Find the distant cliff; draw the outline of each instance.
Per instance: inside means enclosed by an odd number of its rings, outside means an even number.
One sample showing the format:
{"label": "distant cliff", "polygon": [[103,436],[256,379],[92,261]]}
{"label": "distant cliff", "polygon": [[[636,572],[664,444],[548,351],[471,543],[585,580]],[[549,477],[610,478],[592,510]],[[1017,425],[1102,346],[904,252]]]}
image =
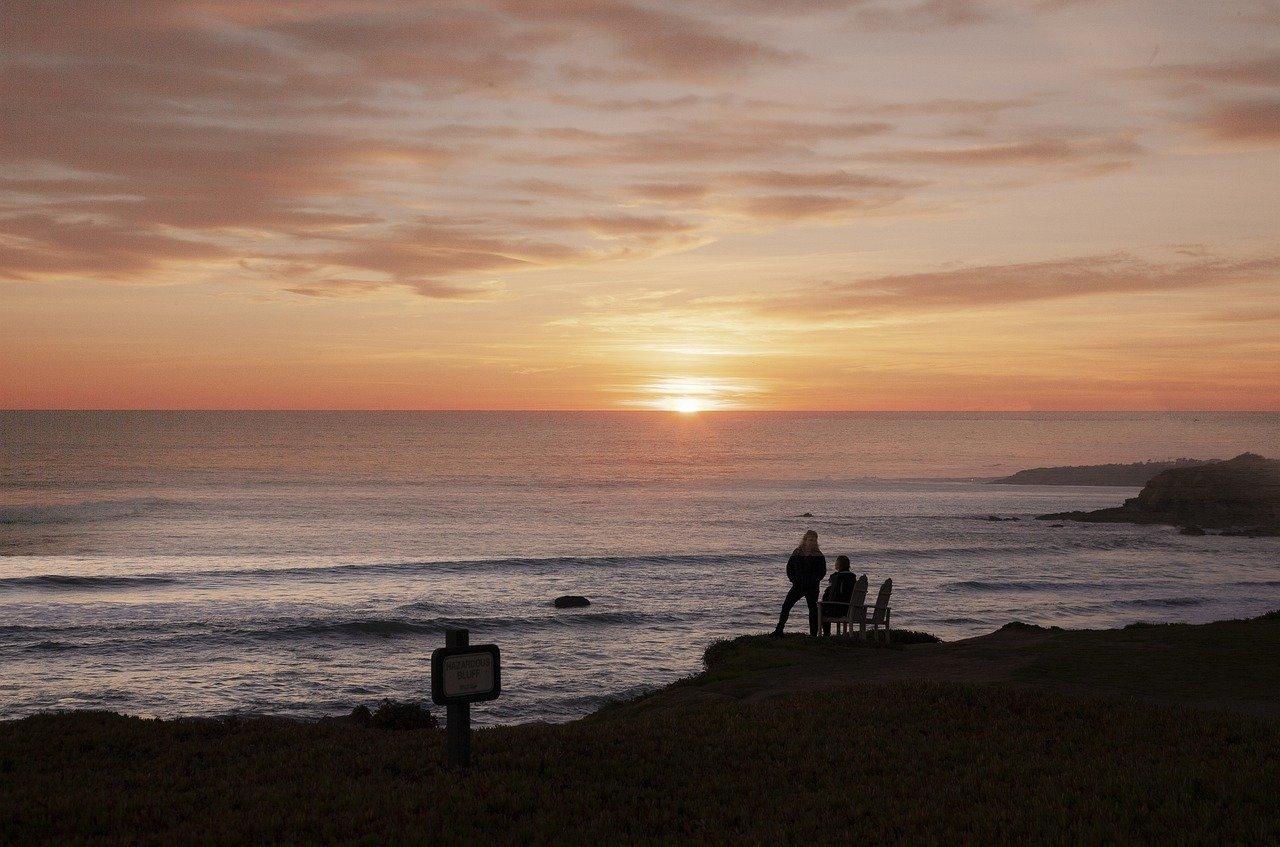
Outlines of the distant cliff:
{"label": "distant cliff", "polygon": [[1102,522],[1158,523],[1203,528],[1212,528],[1262,534],[1280,534],[1280,463],[1249,452],[1226,461],[1206,463],[1170,469],[1158,474],[1147,483],[1137,497],[1128,499],[1119,507],[1087,512],[1071,512],[1042,515],[1039,519]]}
{"label": "distant cliff", "polygon": [[1171,469],[1206,464],[1201,460],[1183,458],[1171,461],[1152,461],[1124,464],[1109,464],[1078,466],[1045,467],[1023,470],[1003,478],[991,480],[991,484],[1038,485],[1083,485],[1139,487],[1144,485],[1158,474]]}

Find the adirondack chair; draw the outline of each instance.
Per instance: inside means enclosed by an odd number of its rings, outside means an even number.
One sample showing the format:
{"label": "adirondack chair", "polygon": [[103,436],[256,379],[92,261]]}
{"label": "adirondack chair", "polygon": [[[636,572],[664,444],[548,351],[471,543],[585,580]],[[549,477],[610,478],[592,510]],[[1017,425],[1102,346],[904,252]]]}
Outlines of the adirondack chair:
{"label": "adirondack chair", "polygon": [[[864,574],[855,581],[854,588],[848,602],[836,601],[819,601],[818,627],[820,632],[824,621],[833,624],[832,631],[837,635],[847,635],[849,631],[849,626],[856,618],[857,613],[855,610],[860,608],[864,605],[867,592],[867,579]],[[831,605],[844,608],[843,614],[829,614],[824,611],[824,604]]]}
{"label": "adirondack chair", "polygon": [[864,604],[859,607],[851,607],[851,612],[860,627],[860,636],[863,640],[867,640],[867,627],[871,628],[871,637],[874,638],[879,635],[883,643],[887,645],[890,639],[890,622],[891,610],[889,604],[892,587],[892,579],[886,579],[881,585],[874,606]]}

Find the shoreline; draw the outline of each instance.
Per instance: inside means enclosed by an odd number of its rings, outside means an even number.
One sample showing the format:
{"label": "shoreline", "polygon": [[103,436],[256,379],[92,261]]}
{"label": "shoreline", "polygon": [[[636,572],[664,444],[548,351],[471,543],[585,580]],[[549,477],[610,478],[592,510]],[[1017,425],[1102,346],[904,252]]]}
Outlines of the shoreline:
{"label": "shoreline", "polygon": [[[1205,628],[1275,622],[1280,633],[1280,609],[1249,618],[1231,618],[1200,623],[1138,621],[1114,628],[1080,629],[1012,621],[988,633],[946,641],[926,633],[910,632],[919,639],[883,648],[865,644],[850,636],[814,637],[793,633],[775,641],[766,635],[748,634],[712,642],[705,648],[702,670],[665,682],[655,682],[635,696],[611,696],[590,712],[563,720],[536,719],[479,726],[478,731],[536,726],[564,726],[625,710],[683,700],[690,691],[750,699],[787,696],[795,692],[854,683],[878,684],[911,678],[918,680],[997,683],[1017,682],[1012,672],[1035,659],[1053,641],[1123,639],[1123,634],[1194,631]],[[385,698],[378,701],[353,702],[352,712],[306,717],[266,712],[234,712],[156,716],[93,708],[47,709],[20,716],[0,718],[0,728],[33,719],[82,715],[103,715],[156,723],[195,724],[227,724],[262,722],[301,726],[328,725],[357,727],[351,713],[362,708],[375,709],[382,703],[421,707],[441,716],[444,710],[424,700]],[[744,654],[764,654],[771,658],[744,675],[739,667]],[[1246,710],[1280,717],[1280,686],[1274,703],[1263,703]],[[735,678],[754,675],[754,681],[738,692],[736,686],[723,686],[728,667]],[[1276,643],[1276,660],[1280,664],[1280,643]]]}
{"label": "shoreline", "polygon": [[704,672],[565,724],[529,723],[476,729],[470,771],[448,771],[443,760],[443,734],[435,729],[392,729],[271,718],[148,720],[101,712],[67,712],[0,722],[0,772],[15,776],[0,793],[6,844],[324,843],[543,844],[658,843],[812,843],[831,836],[833,817],[849,840],[900,843],[1081,843],[1125,835],[1128,842],[1268,843],[1280,836],[1280,812],[1272,792],[1280,776],[1280,610],[1256,618],[1209,623],[1140,625],[1110,630],[1059,630],[1019,625],[955,642],[874,648],[845,639],[745,636],[711,645]]}

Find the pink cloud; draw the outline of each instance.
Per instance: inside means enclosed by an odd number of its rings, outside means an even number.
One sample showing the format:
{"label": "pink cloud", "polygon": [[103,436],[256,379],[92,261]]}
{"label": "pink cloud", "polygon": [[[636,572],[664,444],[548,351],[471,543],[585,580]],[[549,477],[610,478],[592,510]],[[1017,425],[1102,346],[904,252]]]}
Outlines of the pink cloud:
{"label": "pink cloud", "polygon": [[1245,260],[1212,259],[1183,263],[1152,263],[1121,255],[1103,255],[1042,262],[967,267],[951,270],[886,276],[841,282],[821,283],[756,302],[754,307],[767,312],[783,311],[816,315],[869,315],[930,312],[992,307],[1077,297],[1177,291],[1274,282],[1280,277],[1280,256]]}
{"label": "pink cloud", "polygon": [[1225,142],[1248,143],[1272,143],[1280,141],[1280,99],[1268,98],[1258,98],[1224,103],[1214,107],[1198,121],[1199,128],[1214,138]]}

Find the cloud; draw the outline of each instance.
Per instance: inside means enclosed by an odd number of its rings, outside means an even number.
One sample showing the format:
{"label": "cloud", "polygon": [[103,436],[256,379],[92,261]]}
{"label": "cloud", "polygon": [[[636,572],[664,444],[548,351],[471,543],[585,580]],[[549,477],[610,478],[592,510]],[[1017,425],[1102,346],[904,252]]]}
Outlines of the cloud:
{"label": "cloud", "polygon": [[740,185],[777,189],[810,189],[881,190],[885,189],[898,190],[923,185],[921,181],[903,179],[898,177],[852,173],[842,170],[814,172],[810,171],[774,171],[747,171],[730,174],[728,181]]}
{"label": "cloud", "polygon": [[390,283],[383,281],[343,278],[334,278],[301,283],[280,289],[285,292],[316,298],[350,298],[367,296],[381,292],[391,287],[403,287],[426,299],[466,301],[489,300],[495,296],[496,290],[490,286],[475,286],[459,285],[433,280],[419,280],[400,283]]}
{"label": "cloud", "polygon": [[736,211],[758,220],[790,221],[825,218],[841,218],[882,208],[894,202],[898,198],[878,198],[874,199],[813,194],[780,194],[748,198],[738,204]]}
{"label": "cloud", "polygon": [[783,312],[819,316],[870,316],[922,313],[985,308],[1080,297],[1182,291],[1280,280],[1280,256],[1245,260],[1216,259],[1185,263],[1153,263],[1122,255],[1103,255],[1033,263],[978,266],[932,272],[886,276],[843,282],[821,283],[781,295],[740,301],[736,304],[767,313]]}
{"label": "cloud", "polygon": [[546,128],[537,132],[539,137],[575,147],[574,151],[550,154],[518,154],[515,160],[574,167],[645,164],[721,164],[760,157],[776,159],[781,156],[802,156],[813,152],[819,145],[854,141],[890,132],[892,125],[882,122],[858,121],[806,121],[750,119],[727,124],[703,120],[680,122],[668,128],[620,132],[611,132],[575,127]]}
{"label": "cloud", "polygon": [[565,244],[522,238],[506,238],[443,220],[427,218],[372,237],[348,238],[346,246],[314,256],[296,255],[294,261],[383,273],[398,283],[468,272],[490,272],[585,260],[590,254]]}
{"label": "cloud", "polygon": [[584,231],[609,238],[622,237],[637,237],[648,238],[689,233],[700,228],[697,224],[662,216],[651,216],[612,214],[610,215],[554,216],[527,217],[518,219],[521,224],[537,229],[576,231]]}
{"label": "cloud", "polygon": [[[474,0],[470,2],[231,0],[43,3],[15,0],[7,6],[4,33],[4,130],[0,134],[0,255],[5,278],[139,282],[184,279],[186,271],[235,258],[250,270],[234,277],[310,296],[353,295],[400,287],[431,297],[471,297],[504,274],[646,255],[705,242],[721,227],[846,218],[875,213],[933,186],[914,175],[925,166],[1046,166],[1091,172],[1122,166],[1143,149],[1124,135],[1082,135],[903,150],[895,116],[985,119],[1040,102],[1031,96],[941,97],[853,108],[824,99],[831,93],[777,87],[802,77],[801,27],[833,27],[858,16],[891,28],[959,27],[993,19],[992,8],[976,0],[877,2],[830,0],[715,0],[695,6],[663,0]],[[1217,137],[1256,139],[1272,131],[1254,112],[1216,113],[1205,128]],[[1219,69],[1224,78],[1267,79],[1267,65]],[[862,173],[850,165],[871,160],[905,167]],[[777,70],[773,84],[757,87],[743,75]],[[565,82],[569,65],[583,70],[579,85]],[[867,154],[871,140],[887,149]]]}
{"label": "cloud", "polygon": [[[491,145],[518,144],[526,127],[481,121],[454,107],[460,119],[424,115],[422,103],[526,97],[541,90],[572,47],[613,53],[617,69],[648,79],[697,82],[794,61],[797,55],[731,31],[726,22],[624,0],[484,0],[466,4],[338,0],[301,4],[279,0],[210,2],[48,3],[16,1],[6,6],[4,31],[5,129],[0,135],[0,234],[7,277],[140,280],[150,273],[179,272],[184,264],[234,253],[258,268],[277,268],[281,257],[307,255],[343,256],[355,266],[418,265],[422,273],[468,275],[607,254],[590,248],[546,244],[517,232],[495,237],[441,247],[438,227],[419,249],[400,241],[407,219],[448,203],[423,199],[443,170],[484,160]],[[552,178],[510,178],[507,184],[544,197],[553,193],[595,208],[558,216],[600,237],[657,237],[656,224],[607,211],[609,198]],[[620,140],[616,156],[642,159],[678,140],[657,134]],[[310,284],[310,294],[378,284],[355,277],[344,283]],[[703,98],[702,93],[681,93],[649,104],[658,109]],[[452,294],[435,283],[421,286],[423,293]],[[723,149],[707,138],[705,156]],[[571,151],[581,142],[565,138],[559,144]],[[666,222],[670,231],[688,231],[685,224]],[[397,285],[407,276],[386,270]]]}
{"label": "cloud", "polygon": [[619,112],[633,111],[642,112],[662,111],[706,106],[717,103],[722,104],[729,102],[728,95],[712,98],[695,94],[690,94],[668,97],[599,98],[575,94],[554,93],[548,96],[548,101],[560,105],[567,105],[594,111]]}
{"label": "cloud", "polygon": [[670,78],[700,80],[728,72],[737,72],[764,64],[786,63],[795,60],[796,55],[747,38],[726,34],[721,27],[692,16],[613,0],[503,0],[502,7],[509,14],[520,19],[543,24],[565,24],[580,30],[585,28],[608,38],[622,57],[632,60],[648,70]]}
{"label": "cloud", "polygon": [[1257,98],[1227,102],[1213,107],[1196,122],[1197,127],[1216,140],[1231,143],[1254,144],[1258,143],[1271,144],[1280,141],[1280,98]]}
{"label": "cloud", "polygon": [[629,189],[631,194],[641,199],[673,203],[688,203],[700,200],[706,197],[713,189],[711,185],[705,183],[687,182],[677,182],[673,183],[647,183],[633,184]]}
{"label": "cloud", "polygon": [[224,247],[206,242],[169,235],[154,227],[141,227],[82,219],[59,219],[47,214],[19,214],[0,217],[0,281],[30,281],[79,275],[110,279],[136,280],[164,267],[171,262],[201,262],[228,258],[231,253]]}
{"label": "cloud", "polygon": [[1211,314],[1205,316],[1205,321],[1242,324],[1280,322],[1280,308],[1272,309],[1240,309],[1223,311]]}
{"label": "cloud", "polygon": [[[424,297],[436,299],[486,299],[494,295],[493,275],[635,257],[691,244],[690,236],[697,228],[694,224],[658,216],[606,215],[599,216],[527,218],[515,222],[526,229],[589,235],[602,240],[584,244],[563,242],[510,234],[511,223],[487,218],[461,222],[451,219],[426,217],[376,233],[360,233],[330,239],[334,247],[320,252],[299,253],[288,257],[287,265],[277,265],[276,273],[292,279],[283,290],[311,296],[338,296],[366,294],[388,288],[405,288]],[[488,280],[479,284],[456,279],[484,275]],[[616,239],[626,239],[633,243],[616,245]]]}
{"label": "cloud", "polygon": [[940,28],[955,28],[985,23],[995,19],[996,15],[992,8],[981,0],[923,0],[923,2],[884,2],[867,5],[859,9],[856,16],[860,24],[867,29],[909,31]]}
{"label": "cloud", "polygon": [[1213,83],[1243,86],[1280,86],[1280,54],[1251,59],[1241,59],[1226,61],[1168,64],[1132,69],[1125,72],[1127,76],[1171,81],[1199,83]]}
{"label": "cloud", "polygon": [[870,114],[890,116],[897,115],[948,116],[991,119],[1005,111],[1030,108],[1041,104],[1042,99],[1029,97],[998,99],[942,98],[911,102],[888,103],[864,107],[858,107],[859,111]]}
{"label": "cloud", "polygon": [[1103,136],[1078,138],[1045,138],[997,144],[965,147],[887,151],[863,156],[867,160],[890,163],[903,163],[953,167],[982,167],[1087,164],[1093,167],[1122,167],[1132,158],[1145,152],[1145,148],[1130,138],[1123,136]]}

